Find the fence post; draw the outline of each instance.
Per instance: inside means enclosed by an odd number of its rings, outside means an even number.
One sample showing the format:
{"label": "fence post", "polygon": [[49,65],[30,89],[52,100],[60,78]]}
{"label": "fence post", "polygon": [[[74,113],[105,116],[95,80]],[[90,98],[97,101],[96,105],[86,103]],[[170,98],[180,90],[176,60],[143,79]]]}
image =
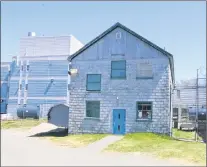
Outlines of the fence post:
{"label": "fence post", "polygon": [[199,101],[198,86],[198,68],[197,70],[196,85],[196,119],[195,123],[196,123],[195,138],[196,142],[198,139],[198,133],[197,135],[198,131],[198,115],[199,105]]}

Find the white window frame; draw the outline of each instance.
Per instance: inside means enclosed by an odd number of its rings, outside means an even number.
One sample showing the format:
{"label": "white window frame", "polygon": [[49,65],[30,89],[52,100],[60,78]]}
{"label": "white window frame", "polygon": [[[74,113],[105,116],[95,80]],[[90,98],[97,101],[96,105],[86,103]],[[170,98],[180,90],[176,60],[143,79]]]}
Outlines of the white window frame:
{"label": "white window frame", "polygon": [[[136,120],[151,121],[152,120],[153,106],[153,102],[149,102],[137,101],[136,104]],[[141,115],[143,111],[145,111],[150,112],[151,116],[150,114],[150,118],[140,118],[139,116],[141,112]],[[148,108],[144,109],[144,106],[150,106],[151,109],[146,109]],[[139,111],[139,105],[143,106],[142,107],[141,111],[140,109]]]}
{"label": "white window frame", "polygon": [[[139,62],[135,65],[137,65],[136,68],[136,79],[152,79],[153,77],[153,67],[151,63],[147,63]],[[150,74],[146,74],[146,72],[148,73]]]}

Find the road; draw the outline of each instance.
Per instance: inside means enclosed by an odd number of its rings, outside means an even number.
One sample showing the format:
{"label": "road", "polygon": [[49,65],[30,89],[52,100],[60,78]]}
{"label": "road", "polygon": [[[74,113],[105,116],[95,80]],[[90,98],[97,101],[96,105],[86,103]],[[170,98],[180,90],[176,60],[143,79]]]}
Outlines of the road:
{"label": "road", "polygon": [[84,148],[71,148],[60,146],[58,146],[53,143],[46,140],[33,137],[27,137],[27,133],[23,132],[11,130],[1,130],[1,165],[4,166],[38,166],[82,166],[80,165],[88,166],[157,166],[171,166],[194,165],[192,164],[188,164],[175,160],[168,160],[158,159],[154,157],[137,153],[107,153],[93,152],[92,150]]}

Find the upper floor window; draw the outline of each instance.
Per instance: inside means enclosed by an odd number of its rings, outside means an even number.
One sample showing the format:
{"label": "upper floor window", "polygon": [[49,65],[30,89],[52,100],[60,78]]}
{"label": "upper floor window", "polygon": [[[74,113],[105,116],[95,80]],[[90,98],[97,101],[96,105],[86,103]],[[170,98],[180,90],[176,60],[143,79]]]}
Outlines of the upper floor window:
{"label": "upper floor window", "polygon": [[122,61],[112,61],[111,64],[111,78],[116,79],[125,79],[126,77],[126,61],[124,60],[120,60]]}
{"label": "upper floor window", "polygon": [[101,89],[101,74],[87,74],[87,80],[86,87],[87,91],[100,91]]}
{"label": "upper floor window", "polygon": [[140,78],[143,79],[141,78],[145,79],[149,79],[153,78],[153,72],[152,65],[148,63],[138,63],[137,65],[137,69],[136,78],[138,79]]}

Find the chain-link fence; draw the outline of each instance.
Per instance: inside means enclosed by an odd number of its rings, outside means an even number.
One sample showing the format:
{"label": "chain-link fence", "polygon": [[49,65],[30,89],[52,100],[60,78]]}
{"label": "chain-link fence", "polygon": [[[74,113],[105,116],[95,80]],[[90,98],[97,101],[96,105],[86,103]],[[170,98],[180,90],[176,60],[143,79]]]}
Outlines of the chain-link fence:
{"label": "chain-link fence", "polygon": [[206,142],[206,127],[207,123],[206,118],[206,78],[199,78],[198,75],[196,79],[194,79],[186,81],[182,81],[181,83],[177,84],[173,93],[173,107],[172,128],[172,137],[177,139],[189,141],[197,141]]}

